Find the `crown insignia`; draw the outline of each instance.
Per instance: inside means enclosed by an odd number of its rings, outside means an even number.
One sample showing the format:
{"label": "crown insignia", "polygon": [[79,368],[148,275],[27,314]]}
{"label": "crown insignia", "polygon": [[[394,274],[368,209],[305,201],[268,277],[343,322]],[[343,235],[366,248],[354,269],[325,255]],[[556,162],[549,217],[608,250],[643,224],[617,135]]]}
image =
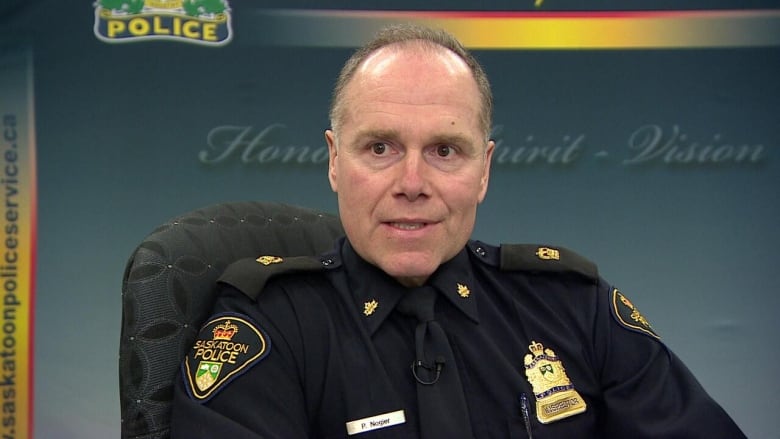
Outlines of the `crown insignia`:
{"label": "crown insignia", "polygon": [[536,342],[533,339],[531,343],[528,347],[535,357],[542,355],[544,348],[543,344]]}
{"label": "crown insignia", "polygon": [[183,4],[183,0],[145,0],[145,6],[161,9],[173,9],[182,8]]}
{"label": "crown insignia", "polygon": [[223,340],[230,341],[235,334],[239,331],[239,328],[229,320],[226,320],[223,324],[215,326],[212,332],[214,340]]}
{"label": "crown insignia", "polygon": [[283,262],[283,260],[281,257],[273,256],[262,256],[256,259],[257,262],[266,266]]}
{"label": "crown insignia", "polygon": [[537,257],[543,260],[560,260],[560,254],[559,250],[551,248],[545,247],[539,247],[535,253]]}

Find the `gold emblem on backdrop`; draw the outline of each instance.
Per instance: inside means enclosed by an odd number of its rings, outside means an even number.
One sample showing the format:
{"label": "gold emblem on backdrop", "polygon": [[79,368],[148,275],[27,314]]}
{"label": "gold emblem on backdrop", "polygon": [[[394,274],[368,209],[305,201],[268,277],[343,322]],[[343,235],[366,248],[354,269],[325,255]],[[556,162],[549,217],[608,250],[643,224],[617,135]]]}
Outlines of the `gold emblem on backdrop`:
{"label": "gold emblem on backdrop", "polygon": [[538,420],[545,424],[584,412],[587,407],[585,402],[576,390],[567,375],[561,361],[552,350],[533,340],[529,346],[531,354],[527,354],[524,359],[525,375],[532,386],[536,401],[536,411]]}
{"label": "gold emblem on backdrop", "polygon": [[281,257],[271,256],[262,256],[258,258],[257,257],[256,261],[266,266],[283,262],[283,260]]}
{"label": "gold emblem on backdrop", "polygon": [[129,1],[105,0],[94,1],[95,11],[95,20],[93,28],[96,37],[104,42],[115,43],[161,39],[171,41],[180,41],[212,46],[223,46],[232,40],[232,13],[227,0],[133,0]]}

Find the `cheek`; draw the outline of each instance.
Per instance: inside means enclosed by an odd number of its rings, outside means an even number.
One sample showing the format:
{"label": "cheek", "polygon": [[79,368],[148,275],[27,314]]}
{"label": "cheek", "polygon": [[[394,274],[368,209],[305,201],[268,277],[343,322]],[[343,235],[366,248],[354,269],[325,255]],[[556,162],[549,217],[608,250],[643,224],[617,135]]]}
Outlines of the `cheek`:
{"label": "cheek", "polygon": [[442,196],[449,200],[450,204],[456,205],[461,208],[465,209],[476,206],[480,202],[484,192],[484,185],[482,180],[482,176],[475,174],[457,181],[449,180],[442,193]]}
{"label": "cheek", "polygon": [[361,189],[364,189],[365,185],[369,184],[369,179],[360,173],[347,171],[341,174],[342,187],[345,188],[354,196],[361,193]]}
{"label": "cheek", "polygon": [[352,208],[365,208],[366,201],[376,198],[381,192],[380,184],[381,180],[377,175],[347,166],[342,166],[338,175],[339,194],[343,201],[350,203]]}

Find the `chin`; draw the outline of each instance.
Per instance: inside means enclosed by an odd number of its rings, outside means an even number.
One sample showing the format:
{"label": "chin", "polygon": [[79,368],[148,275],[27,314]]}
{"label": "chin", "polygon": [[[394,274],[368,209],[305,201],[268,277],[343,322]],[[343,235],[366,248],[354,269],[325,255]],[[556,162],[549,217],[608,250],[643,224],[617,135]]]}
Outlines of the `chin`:
{"label": "chin", "polygon": [[406,286],[419,286],[425,283],[428,277],[436,271],[438,265],[431,262],[424,262],[410,263],[406,261],[402,264],[390,264],[384,267],[380,267],[389,275],[397,280],[402,284]]}

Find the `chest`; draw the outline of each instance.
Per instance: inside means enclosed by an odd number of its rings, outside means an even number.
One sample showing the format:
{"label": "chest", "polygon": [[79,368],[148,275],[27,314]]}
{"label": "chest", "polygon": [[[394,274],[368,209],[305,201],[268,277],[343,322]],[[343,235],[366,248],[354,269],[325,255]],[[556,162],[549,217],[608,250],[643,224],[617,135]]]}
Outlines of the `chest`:
{"label": "chest", "polygon": [[[591,409],[564,419],[544,424],[537,413],[539,402],[536,395],[554,388],[569,385],[576,390],[586,404],[597,405],[598,387],[586,350],[589,340],[581,340],[582,323],[566,319],[567,312],[555,309],[554,303],[543,307],[501,293],[480,299],[480,320],[476,323],[445,302],[436,306],[436,318],[447,334],[455,357],[475,437],[484,438],[526,438],[531,434],[533,438],[558,437],[581,437],[584,432],[593,431],[595,424],[595,410]],[[372,431],[372,437],[415,437],[420,423],[426,421],[418,418],[417,388],[411,366],[415,359],[415,320],[394,312],[372,335],[350,319],[336,318],[333,323],[338,335],[339,378],[342,383],[340,391],[332,393],[331,398],[343,398],[346,422],[382,414],[402,411],[406,417],[403,424]],[[531,364],[530,376],[527,357],[535,357],[530,347],[534,343],[542,344],[556,354],[548,360]]]}

